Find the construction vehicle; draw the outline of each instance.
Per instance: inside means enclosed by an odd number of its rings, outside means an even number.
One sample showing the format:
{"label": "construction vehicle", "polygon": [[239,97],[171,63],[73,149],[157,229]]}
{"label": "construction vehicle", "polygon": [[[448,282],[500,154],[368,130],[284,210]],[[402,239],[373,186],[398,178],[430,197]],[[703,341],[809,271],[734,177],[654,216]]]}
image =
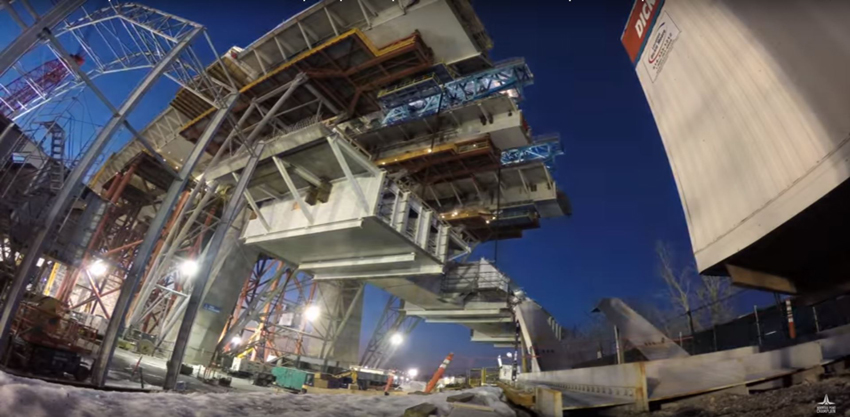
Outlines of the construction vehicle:
{"label": "construction vehicle", "polygon": [[333,375],[328,374],[316,373],[313,383],[313,386],[319,388],[340,388],[347,387],[350,389],[363,390],[367,389],[367,385],[363,384],[366,380],[360,381],[358,379],[358,372],[355,370],[348,370],[341,373]]}
{"label": "construction vehicle", "polygon": [[58,377],[64,377],[66,373],[72,375],[75,380],[82,381],[88,378],[90,370],[82,360],[90,356],[98,345],[97,330],[74,319],[65,305],[55,298],[39,295],[21,302],[21,307],[12,326],[13,342],[5,359],[7,366],[35,374]]}

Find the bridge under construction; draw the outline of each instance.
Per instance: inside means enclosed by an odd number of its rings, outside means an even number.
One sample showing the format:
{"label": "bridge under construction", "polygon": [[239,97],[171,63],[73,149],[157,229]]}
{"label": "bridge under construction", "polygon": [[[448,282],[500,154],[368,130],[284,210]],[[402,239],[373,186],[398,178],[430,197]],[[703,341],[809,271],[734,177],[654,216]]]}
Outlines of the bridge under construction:
{"label": "bridge under construction", "polygon": [[[557,132],[534,133],[523,112],[524,89],[534,88],[535,74],[523,58],[492,60],[493,43],[470,0],[318,0],[246,45],[216,50],[215,29],[143,4],[63,0],[37,5],[28,0],[0,0],[0,15],[20,29],[0,53],[0,361],[4,370],[66,383],[69,375],[87,387],[115,389],[116,362],[138,357],[129,380],[145,365],[156,362],[164,389],[179,390],[187,375],[255,374],[289,390],[326,389],[349,377],[347,394],[388,395],[398,374],[392,355],[420,323],[459,324],[469,329],[470,341],[506,349],[507,365],[498,356],[500,386],[510,400],[548,417],[572,410],[623,407],[646,411],[680,399],[716,392],[747,394],[836,373],[850,366],[850,326],[817,314],[827,290],[841,292],[847,273],[840,229],[842,195],[849,170],[843,164],[847,120],[822,111],[847,104],[847,80],[808,64],[845,59],[846,3],[789,1],[764,10],[729,2],[701,0],[636,1],[621,38],[656,119],[681,196],[699,271],[730,275],[735,284],[802,296],[776,300],[769,332],[758,308],[725,324],[744,340],[719,348],[718,323],[712,318],[713,351],[694,349],[694,342],[709,331],[695,332],[691,307],[685,302],[692,349],[663,332],[618,299],[602,299],[596,308],[612,325],[615,355],[580,350],[559,323],[492,259],[479,257],[487,245],[532,234],[550,220],[571,215],[570,201],[551,175],[563,150]],[[360,341],[367,285],[382,291],[386,301],[369,340]],[[450,352],[424,390],[433,391],[454,356]],[[816,39],[835,47],[814,48],[798,39]],[[812,328],[803,333],[802,317],[812,317]],[[729,44],[746,52],[729,59]],[[792,27],[805,27],[807,35],[793,37]],[[481,370],[480,385],[496,382]],[[810,25],[785,24],[810,19]]]}
{"label": "bridge under construction", "polygon": [[[571,214],[570,202],[550,175],[562,147],[557,133],[533,135],[520,106],[524,89],[532,85],[535,76],[522,58],[495,62],[488,56],[493,43],[468,0],[324,0],[289,18],[247,46],[216,52],[204,26],[144,5],[118,3],[91,10],[80,0],[67,0],[40,14],[26,3],[0,5],[21,27],[21,34],[0,54],[0,141],[3,202],[0,229],[4,297],[0,328],[0,352],[11,350],[9,335],[21,336],[45,299],[56,300],[64,320],[97,335],[82,341],[66,334],[49,335],[51,341],[92,354],[91,383],[103,387],[115,347],[131,343],[141,352],[169,358],[165,388],[174,388],[182,363],[214,367],[237,355],[261,363],[273,359],[318,369],[385,366],[396,348],[391,338],[408,334],[421,322],[462,324],[470,329],[471,340],[529,353],[517,366],[520,372],[559,369],[560,325],[491,261],[471,257],[479,243],[519,238],[548,219]],[[177,84],[177,93],[145,127],[134,128],[128,118],[159,79]],[[365,285],[381,288],[390,295],[365,353],[358,352]],[[142,79],[121,103],[111,103],[99,82],[131,71]],[[84,97],[92,98],[110,117],[92,129],[73,129],[86,120],[79,107]],[[33,63],[35,53],[52,58]]]}

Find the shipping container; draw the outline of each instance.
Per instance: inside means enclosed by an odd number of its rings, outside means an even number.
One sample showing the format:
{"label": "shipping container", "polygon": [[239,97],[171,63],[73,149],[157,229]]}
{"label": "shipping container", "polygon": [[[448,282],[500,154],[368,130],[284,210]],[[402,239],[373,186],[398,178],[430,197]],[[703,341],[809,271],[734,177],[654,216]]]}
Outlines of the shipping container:
{"label": "shipping container", "polygon": [[661,135],[679,193],[699,271],[708,274],[731,274],[736,284],[791,293],[821,291],[847,285],[850,257],[845,253],[850,244],[850,224],[847,213],[850,206],[850,144],[850,2],[842,0],[636,0],[621,39],[636,72]]}

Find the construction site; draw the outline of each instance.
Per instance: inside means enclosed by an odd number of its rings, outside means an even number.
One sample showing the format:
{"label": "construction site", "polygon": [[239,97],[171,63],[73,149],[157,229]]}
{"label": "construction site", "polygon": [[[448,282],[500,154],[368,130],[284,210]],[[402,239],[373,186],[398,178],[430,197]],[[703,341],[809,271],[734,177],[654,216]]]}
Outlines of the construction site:
{"label": "construction site", "polygon": [[[657,124],[679,192],[699,274],[728,277],[734,285],[776,294],[776,306],[743,317],[695,331],[692,315],[688,337],[660,328],[615,296],[594,301],[614,336],[612,351],[581,355],[568,341],[569,332],[523,285],[524,276],[510,276],[480,249],[504,241],[525,241],[560,217],[576,222],[568,193],[552,174],[564,152],[558,132],[535,132],[523,112],[525,89],[536,89],[534,72],[522,57],[493,60],[494,43],[477,11],[488,3],[468,0],[325,0],[295,3],[300,10],[272,28],[258,28],[252,43],[218,51],[213,41],[219,30],[144,4],[119,2],[0,0],[0,12],[13,36],[0,41],[0,404],[3,415],[429,416],[560,416],[572,413],[655,412],[694,398],[722,394],[746,396],[841,374],[850,362],[850,315],[846,221],[850,110],[850,75],[831,70],[810,79],[814,66],[796,66],[776,56],[826,63],[819,49],[781,42],[782,54],[770,49],[783,23],[804,16],[820,24],[807,38],[836,43],[837,63],[850,63],[847,3],[791,1],[764,15],[759,8],[703,0],[636,0],[621,39]],[[452,372],[453,353],[426,369],[402,369],[396,353],[419,326],[464,326],[470,341],[502,349],[487,367]],[[702,44],[698,36],[721,29],[724,44],[746,49],[750,62],[736,67],[725,46]],[[363,320],[367,286],[386,295],[377,322]],[[790,80],[809,79],[798,91],[783,86]],[[732,91],[715,89],[719,78],[734,84]],[[118,85],[129,92],[114,100]],[[711,350],[695,344],[713,339]]]}

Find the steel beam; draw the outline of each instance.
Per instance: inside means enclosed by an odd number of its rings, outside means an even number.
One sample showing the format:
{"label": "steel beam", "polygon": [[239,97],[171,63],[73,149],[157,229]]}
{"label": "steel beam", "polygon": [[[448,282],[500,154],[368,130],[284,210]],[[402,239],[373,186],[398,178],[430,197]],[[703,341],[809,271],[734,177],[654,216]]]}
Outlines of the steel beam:
{"label": "steel beam", "polygon": [[293,181],[288,173],[284,164],[278,157],[274,156],[272,158],[287,187],[298,205],[302,213],[310,225],[313,225],[314,221],[313,216],[301,195],[295,186]]}
{"label": "steel beam", "polygon": [[362,2],[362,0],[357,0],[358,4],[359,5],[364,18],[367,23],[367,25],[370,29],[372,26],[371,19],[370,19],[366,10]]}
{"label": "steel beam", "polygon": [[479,317],[499,317],[508,314],[501,309],[479,309],[477,310],[405,310],[406,314],[413,315],[425,318],[433,317],[436,318],[445,318],[458,317],[458,321],[463,321],[464,318]]}
{"label": "steel beam", "polygon": [[340,150],[346,154],[359,165],[373,175],[378,176],[383,171],[379,168],[362,154],[355,149],[346,141],[340,139],[341,135],[335,132],[335,136],[334,140],[337,144]]}
{"label": "steel beam", "polygon": [[160,239],[164,226],[171,216],[177,202],[192,177],[192,173],[214,137],[218,132],[232,108],[237,101],[238,95],[234,93],[225,99],[225,107],[218,110],[201,136],[175,179],[171,185],[147,231],[143,242],[139,248],[131,269],[124,282],[113,312],[114,319],[109,322],[99,353],[92,370],[92,382],[98,386],[103,386],[106,381],[106,376],[111,358],[133,296],[139,283],[143,277],[156,243]]}
{"label": "steel beam", "polygon": [[163,388],[170,390],[175,387],[193,324],[204,296],[205,288],[220,248],[228,231],[232,225],[242,206],[245,191],[262,154],[265,143],[260,142],[253,148],[253,154],[244,170],[231,198],[226,206],[220,222],[207,247],[199,268],[193,288],[179,330],[170,360]]}
{"label": "steel beam", "polygon": [[460,325],[469,324],[494,323],[512,323],[513,319],[510,317],[495,317],[493,318],[459,318],[455,319],[443,318],[429,318],[425,319],[425,323],[441,323],[462,324]]}
{"label": "steel beam", "polygon": [[121,106],[118,112],[105,124],[69,175],[63,187],[55,198],[46,215],[29,242],[27,251],[18,267],[15,277],[9,288],[0,319],[0,352],[5,352],[8,347],[11,326],[30,278],[36,269],[36,263],[41,256],[47,244],[48,237],[55,234],[59,222],[67,208],[75,198],[81,186],[84,175],[89,171],[112,137],[126,119],[128,115],[138,104],[143,96],[196,36],[201,33],[202,28],[196,28],[179,43],[156,65],[133,91]]}
{"label": "steel beam", "polygon": [[[43,33],[56,25],[66,18],[74,11],[85,3],[85,0],[66,0],[59,3],[43,16],[33,16],[37,19],[32,26],[25,27],[23,32],[9,45],[0,53],[0,76],[4,73],[40,40]],[[0,4],[8,8],[10,12],[14,12],[8,0],[0,0]]]}
{"label": "steel beam", "polygon": [[252,143],[266,125],[275,115],[280,108],[292,95],[297,88],[299,86],[304,83],[307,79],[306,75],[303,73],[299,73],[294,80],[287,84],[289,86],[284,93],[275,103],[264,116],[253,128],[252,132],[244,142],[248,144]]}
{"label": "steel beam", "polygon": [[357,201],[365,213],[370,213],[370,209],[369,204],[362,189],[353,174],[341,151],[338,143],[338,139],[332,137],[328,137],[328,141],[333,152],[338,162],[351,186],[357,196]]}
{"label": "steel beam", "polygon": [[[266,219],[260,211],[256,201],[253,197],[248,189],[246,188],[244,195],[249,205],[254,212],[257,216],[260,221],[267,232],[271,230],[270,226]],[[239,175],[234,172],[230,174],[233,176],[234,180],[238,182],[240,178]]]}

